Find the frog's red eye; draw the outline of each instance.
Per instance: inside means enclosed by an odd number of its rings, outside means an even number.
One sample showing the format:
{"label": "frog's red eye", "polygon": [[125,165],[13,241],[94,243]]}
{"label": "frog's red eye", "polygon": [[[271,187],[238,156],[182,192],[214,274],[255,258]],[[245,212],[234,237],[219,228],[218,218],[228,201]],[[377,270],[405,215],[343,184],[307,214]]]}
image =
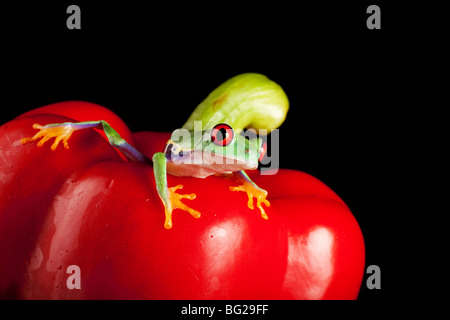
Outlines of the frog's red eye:
{"label": "frog's red eye", "polygon": [[211,141],[218,146],[225,146],[229,145],[232,141],[234,137],[234,131],[229,125],[222,123],[217,125],[212,129],[211,134]]}
{"label": "frog's red eye", "polygon": [[260,161],[264,159],[266,155],[267,149],[267,143],[265,142],[264,141],[260,149],[260,155],[258,161]]}

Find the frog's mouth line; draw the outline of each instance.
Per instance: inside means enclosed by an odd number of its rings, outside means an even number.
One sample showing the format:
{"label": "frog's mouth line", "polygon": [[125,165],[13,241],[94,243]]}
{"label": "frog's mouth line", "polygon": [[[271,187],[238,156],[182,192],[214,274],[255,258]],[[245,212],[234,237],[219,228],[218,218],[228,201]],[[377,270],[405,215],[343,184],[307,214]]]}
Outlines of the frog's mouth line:
{"label": "frog's mouth line", "polygon": [[178,176],[190,176],[200,178],[204,178],[211,175],[229,173],[242,170],[252,170],[257,168],[259,162],[240,160],[212,153],[204,150],[202,151],[190,151],[184,150],[178,145],[172,141],[168,141],[164,150],[164,153],[167,160],[167,165],[170,169],[171,174]]}
{"label": "frog's mouth line", "polygon": [[174,164],[193,165],[220,165],[224,168],[231,167],[241,167],[245,169],[256,168],[258,164],[257,161],[250,161],[250,159],[238,159],[233,157],[229,157],[219,154],[214,154],[206,150],[199,151],[193,150],[185,150],[179,145],[171,140],[169,140],[166,145],[163,152],[168,162],[173,162]]}
{"label": "frog's mouth line", "polygon": [[247,169],[250,167],[257,167],[257,161],[246,161],[234,158],[212,153],[207,151],[187,151],[181,150],[177,153],[171,152],[169,147],[165,154],[167,161],[175,164],[192,165],[221,165],[225,167],[228,166],[239,166],[244,167]]}

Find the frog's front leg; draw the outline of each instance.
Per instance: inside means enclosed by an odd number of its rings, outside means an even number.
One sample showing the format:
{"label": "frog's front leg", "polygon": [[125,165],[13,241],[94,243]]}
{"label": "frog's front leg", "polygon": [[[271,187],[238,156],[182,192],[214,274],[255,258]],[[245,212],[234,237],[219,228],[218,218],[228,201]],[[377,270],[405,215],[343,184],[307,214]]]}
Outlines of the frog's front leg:
{"label": "frog's front leg", "polygon": [[195,199],[196,195],[192,193],[193,194],[180,194],[176,193],[176,190],[180,189],[184,186],[180,185],[168,188],[167,183],[167,160],[164,153],[155,153],[152,159],[153,163],[154,173],[157,191],[160,197],[165,208],[165,223],[164,225],[166,229],[170,229],[172,226],[172,211],[177,208],[188,212],[195,218],[199,218],[201,216],[200,212],[193,209],[181,202],[181,199],[187,199],[191,200]]}
{"label": "frog's front leg", "polygon": [[256,198],[257,202],[257,206],[260,211],[262,219],[269,219],[262,205],[264,203],[268,207],[270,206],[270,202],[266,198],[268,194],[267,190],[262,189],[255,184],[248,176],[244,171],[233,172],[233,175],[241,184],[237,186],[232,186],[228,188],[232,191],[243,191],[247,193],[248,199],[248,207],[253,210],[254,208],[254,202],[253,198]]}

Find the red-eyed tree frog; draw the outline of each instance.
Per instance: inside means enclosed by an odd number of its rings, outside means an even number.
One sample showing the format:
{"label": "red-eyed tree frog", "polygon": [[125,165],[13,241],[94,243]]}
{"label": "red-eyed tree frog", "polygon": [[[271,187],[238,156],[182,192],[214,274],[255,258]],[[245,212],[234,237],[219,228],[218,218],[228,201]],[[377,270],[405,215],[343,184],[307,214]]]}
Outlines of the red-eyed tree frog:
{"label": "red-eyed tree frog", "polygon": [[[182,128],[174,131],[164,150],[153,155],[152,159],[157,191],[165,208],[165,228],[170,229],[172,225],[172,211],[178,209],[189,212],[194,218],[199,218],[201,213],[183,203],[181,199],[194,199],[196,194],[180,194],[175,192],[183,187],[181,184],[170,188],[167,184],[167,173],[178,176],[188,176],[202,178],[212,175],[230,175],[238,181],[240,185],[231,187],[230,191],[245,191],[248,196],[248,208],[254,209],[254,197],[262,218],[269,219],[262,205],[270,206],[267,196],[267,191],[257,186],[244,171],[258,168],[258,161],[265,154],[265,147],[261,138],[248,139],[239,134],[244,128],[265,129],[267,133],[281,125],[285,118],[289,107],[287,96],[280,86],[263,75],[254,73],[245,73],[229,79],[217,88],[196,108]],[[44,125],[34,124],[33,128],[40,130],[33,137],[20,139],[23,144],[38,140],[37,146],[40,147],[50,139],[56,138],[50,150],[56,150],[61,140],[65,148],[69,149],[68,141],[74,131],[90,128],[98,128],[103,129],[111,145],[124,154],[130,161],[151,163],[148,158],[127,142],[104,120],[93,121],[56,123]]]}

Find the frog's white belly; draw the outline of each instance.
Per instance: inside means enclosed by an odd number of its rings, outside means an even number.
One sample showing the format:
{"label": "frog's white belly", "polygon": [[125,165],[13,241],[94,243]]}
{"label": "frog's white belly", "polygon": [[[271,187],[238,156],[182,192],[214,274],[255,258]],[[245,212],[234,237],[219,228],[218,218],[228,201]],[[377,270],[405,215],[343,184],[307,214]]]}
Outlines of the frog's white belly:
{"label": "frog's white belly", "polygon": [[179,159],[167,162],[167,172],[176,176],[187,176],[199,178],[204,178],[211,175],[218,174],[225,174],[243,170],[252,170],[257,169],[258,163],[241,161],[234,159],[216,156],[212,157],[207,156],[207,153],[203,153],[202,157],[194,158],[194,154],[181,160]]}

